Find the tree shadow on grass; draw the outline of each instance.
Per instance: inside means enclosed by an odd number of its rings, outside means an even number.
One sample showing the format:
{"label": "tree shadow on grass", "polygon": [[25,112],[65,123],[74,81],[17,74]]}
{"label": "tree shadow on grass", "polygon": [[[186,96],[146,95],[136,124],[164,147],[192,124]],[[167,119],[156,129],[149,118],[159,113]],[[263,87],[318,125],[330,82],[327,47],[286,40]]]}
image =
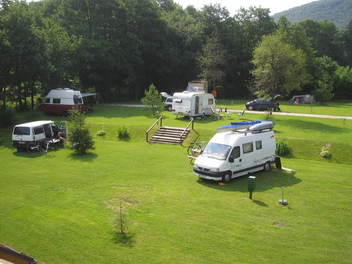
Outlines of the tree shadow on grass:
{"label": "tree shadow on grass", "polygon": [[80,155],[76,153],[73,153],[69,154],[70,159],[75,160],[81,161],[84,162],[91,162],[99,156],[95,153],[90,153],[90,152],[84,155]]}
{"label": "tree shadow on grass", "polygon": [[[296,184],[299,184],[302,180],[296,177],[294,173],[287,172],[282,170],[275,169],[269,172],[265,172],[255,173],[256,179],[256,185],[255,192],[263,192],[274,188],[283,187],[287,187],[292,186]],[[223,191],[238,192],[248,192],[248,176],[244,176],[237,178],[233,179],[230,183],[222,186],[217,184],[216,182],[204,180],[198,180],[198,183],[207,187]]]}
{"label": "tree shadow on grass", "polygon": [[123,233],[125,234],[119,233],[113,233],[113,239],[112,239],[114,243],[119,244],[123,246],[131,248],[135,246],[136,240],[136,235],[133,233]]}

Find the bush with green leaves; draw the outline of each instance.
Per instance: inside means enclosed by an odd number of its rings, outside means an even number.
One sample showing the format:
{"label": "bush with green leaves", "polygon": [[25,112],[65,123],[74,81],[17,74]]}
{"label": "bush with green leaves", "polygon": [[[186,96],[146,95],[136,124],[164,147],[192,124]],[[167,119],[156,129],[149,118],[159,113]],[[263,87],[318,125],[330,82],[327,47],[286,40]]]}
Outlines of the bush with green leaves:
{"label": "bush with green leaves", "polygon": [[148,90],[145,90],[145,95],[141,100],[142,103],[150,107],[151,111],[154,116],[160,116],[160,115],[164,108],[164,104],[161,96],[154,84],[151,84],[148,88]]}
{"label": "bush with green leaves", "polygon": [[94,149],[94,142],[92,137],[90,134],[89,130],[85,125],[85,115],[82,113],[76,110],[72,110],[71,112],[70,110],[69,123],[69,137],[68,139],[76,153],[80,155],[82,155],[86,154],[89,149]]}
{"label": "bush with green leaves", "polygon": [[96,135],[99,136],[105,136],[106,134],[105,130],[103,129],[102,129],[98,131]]}
{"label": "bush with green leaves", "polygon": [[14,124],[15,122],[15,113],[13,111],[9,110],[0,110],[0,127],[8,127]]}
{"label": "bush with green leaves", "polygon": [[117,136],[119,140],[129,140],[130,138],[130,134],[127,128],[125,127],[120,127],[118,130]]}
{"label": "bush with green leaves", "polygon": [[291,154],[291,150],[286,142],[282,141],[278,141],[276,144],[276,154],[279,156],[283,157],[287,156]]}
{"label": "bush with green leaves", "polygon": [[331,159],[332,155],[331,150],[330,152],[331,144],[327,144],[323,146],[321,150],[320,155],[321,157],[327,159]]}

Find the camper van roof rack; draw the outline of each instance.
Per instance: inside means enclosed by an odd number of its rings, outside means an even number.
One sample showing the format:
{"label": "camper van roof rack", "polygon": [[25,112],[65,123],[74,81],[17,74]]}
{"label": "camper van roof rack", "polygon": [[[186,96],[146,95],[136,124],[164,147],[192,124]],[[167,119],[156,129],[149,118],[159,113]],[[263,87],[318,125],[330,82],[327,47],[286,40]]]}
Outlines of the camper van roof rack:
{"label": "camper van roof rack", "polygon": [[273,122],[269,121],[268,121],[257,120],[253,121],[233,122],[228,125],[224,125],[216,129],[220,132],[230,131],[244,133],[252,132],[253,133],[259,133],[268,131],[272,130],[274,126]]}

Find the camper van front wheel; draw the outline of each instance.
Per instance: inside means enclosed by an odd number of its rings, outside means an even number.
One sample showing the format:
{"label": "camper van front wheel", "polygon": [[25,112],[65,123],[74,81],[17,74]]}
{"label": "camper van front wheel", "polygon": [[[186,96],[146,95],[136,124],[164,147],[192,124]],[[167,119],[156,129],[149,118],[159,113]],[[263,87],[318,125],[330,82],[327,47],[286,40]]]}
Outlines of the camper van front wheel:
{"label": "camper van front wheel", "polygon": [[226,173],[223,177],[222,180],[224,183],[229,183],[231,181],[231,177],[230,173]]}
{"label": "camper van front wheel", "polygon": [[271,170],[271,166],[270,162],[266,162],[264,165],[264,171],[270,171]]}

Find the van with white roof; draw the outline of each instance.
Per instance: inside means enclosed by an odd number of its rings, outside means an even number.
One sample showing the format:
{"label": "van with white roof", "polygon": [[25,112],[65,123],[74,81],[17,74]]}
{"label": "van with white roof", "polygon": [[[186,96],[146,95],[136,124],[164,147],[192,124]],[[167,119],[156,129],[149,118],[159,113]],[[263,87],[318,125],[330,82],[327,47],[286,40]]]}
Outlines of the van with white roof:
{"label": "van with white roof", "polygon": [[96,96],[96,93],[82,93],[78,91],[67,88],[58,88],[56,89],[52,89],[47,95],[44,102],[39,105],[39,109],[46,113],[51,114],[56,114],[60,115],[63,114],[67,114],[69,110],[75,109],[81,112],[87,112],[87,107],[84,103],[83,98],[90,96]]}
{"label": "van with white roof", "polygon": [[45,147],[47,143],[56,140],[55,143],[59,142],[62,136],[60,135],[64,135],[63,130],[56,125],[53,121],[49,120],[39,121],[25,123],[14,126],[12,133],[12,140],[13,146],[19,149],[24,149],[28,151],[34,149],[32,148]]}
{"label": "van with white roof", "polygon": [[276,161],[276,142],[273,130],[273,123],[269,121],[258,121],[237,122],[218,128],[219,132],[213,136],[206,146],[203,152],[195,159],[193,170],[196,175],[203,179],[227,182],[234,178],[258,171],[264,170],[267,171],[271,169],[271,165]]}

